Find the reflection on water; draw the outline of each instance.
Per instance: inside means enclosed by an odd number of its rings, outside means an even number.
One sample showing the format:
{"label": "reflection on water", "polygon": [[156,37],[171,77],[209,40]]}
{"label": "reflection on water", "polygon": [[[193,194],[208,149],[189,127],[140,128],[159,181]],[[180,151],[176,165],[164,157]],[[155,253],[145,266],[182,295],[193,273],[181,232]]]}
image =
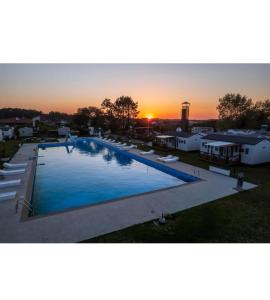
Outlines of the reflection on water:
{"label": "reflection on water", "polygon": [[128,166],[132,164],[133,160],[129,157],[124,155],[109,148],[108,148],[101,144],[97,144],[91,141],[81,141],[77,143],[77,147],[80,153],[93,157],[95,157],[101,155],[104,160],[109,163],[113,160],[114,160],[121,166]]}

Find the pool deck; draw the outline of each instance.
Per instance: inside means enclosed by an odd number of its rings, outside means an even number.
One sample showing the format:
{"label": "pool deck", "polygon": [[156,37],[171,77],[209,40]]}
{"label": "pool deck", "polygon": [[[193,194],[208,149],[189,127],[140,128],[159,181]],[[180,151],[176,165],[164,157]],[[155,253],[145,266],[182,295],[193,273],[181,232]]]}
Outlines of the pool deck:
{"label": "pool deck", "polygon": [[[22,218],[23,206],[19,205],[17,213],[15,212],[16,200],[0,201],[0,242],[34,242],[38,243],[53,242],[76,242],[95,237],[131,226],[158,218],[163,213],[173,213],[205,203],[233,194],[238,193],[235,189],[236,183],[236,179],[222,175],[216,174],[194,166],[180,162],[167,164],[171,167],[186,173],[200,177],[199,181],[168,189],[131,197],[111,202],[75,209],[69,211],[41,217],[29,218],[28,219]],[[21,179],[22,181],[21,185],[11,188],[0,189],[0,192],[17,191],[19,199],[29,199],[31,192],[30,186],[33,180],[33,176],[35,168],[36,159],[32,159],[35,155],[36,144],[24,144],[12,159],[12,163],[17,163],[28,162],[28,166],[26,172],[20,175],[7,176],[4,180]],[[256,185],[245,182],[244,189],[250,189],[256,187]],[[157,155],[148,155],[143,157],[156,161]],[[129,151],[140,156],[138,149]]]}

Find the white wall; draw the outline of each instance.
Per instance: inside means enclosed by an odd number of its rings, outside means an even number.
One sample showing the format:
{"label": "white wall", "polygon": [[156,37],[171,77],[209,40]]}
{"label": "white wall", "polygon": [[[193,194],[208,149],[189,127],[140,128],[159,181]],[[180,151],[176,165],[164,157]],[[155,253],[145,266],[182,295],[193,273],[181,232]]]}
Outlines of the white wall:
{"label": "white wall", "polygon": [[[198,134],[185,138],[183,137],[177,137],[176,140],[176,148],[183,151],[199,151],[200,149],[200,147],[202,135]],[[181,142],[182,140],[182,144]]]}
{"label": "white wall", "polygon": [[191,128],[191,130],[192,133],[210,133],[214,132],[214,129],[211,127],[195,127],[197,126]]}
{"label": "white wall", "polygon": [[21,127],[23,128],[19,128],[19,133],[20,137],[32,137],[33,135],[33,128],[29,127]]}
{"label": "white wall", "polygon": [[[241,162],[246,164],[253,165],[270,162],[270,141],[266,140],[263,141],[255,145],[242,145],[243,152],[241,154]],[[247,152],[246,148],[247,150],[248,148],[248,154]]]}
{"label": "white wall", "polygon": [[2,130],[2,132],[3,138],[10,139],[12,139],[14,135],[14,128],[12,127],[7,128],[9,129],[4,128],[7,130]]}
{"label": "white wall", "polygon": [[[252,165],[253,165],[270,162],[270,141],[266,140],[263,141],[255,145],[251,145],[245,144],[242,145],[242,152],[240,153],[241,157],[241,162],[245,164]],[[203,139],[205,140],[201,140],[201,144],[200,149],[201,152],[207,152],[207,148],[203,147],[203,143],[207,143],[214,142],[213,140],[207,140]],[[217,154],[220,152],[216,152],[214,148],[213,150],[213,154]],[[248,153],[246,153],[246,149],[248,149]]]}
{"label": "white wall", "polygon": [[67,136],[70,132],[70,128],[68,127],[59,127],[58,130],[58,135],[61,136]]}

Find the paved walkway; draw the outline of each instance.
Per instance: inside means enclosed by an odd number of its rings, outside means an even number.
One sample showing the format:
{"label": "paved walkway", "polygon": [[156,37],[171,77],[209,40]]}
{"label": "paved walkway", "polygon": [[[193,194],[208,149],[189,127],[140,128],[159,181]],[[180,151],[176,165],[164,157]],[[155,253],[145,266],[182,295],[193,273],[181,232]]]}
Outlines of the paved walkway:
{"label": "paved walkway", "polygon": [[[221,198],[235,193],[236,179],[217,174],[180,162],[170,163],[171,167],[193,175],[199,176],[202,180],[166,190],[158,191],[143,195],[131,197],[117,201],[96,205],[38,218],[30,218],[24,222],[21,218],[22,210],[21,205],[17,214],[15,214],[15,201],[4,201],[0,202],[0,242],[76,242],[119,230],[130,226],[152,220],[158,217],[163,213],[173,213]],[[12,160],[13,164],[28,161],[29,165],[26,174],[9,177],[9,179],[18,178],[22,178],[22,185],[18,188],[1,189],[1,192],[13,190],[18,190],[18,197],[24,197],[29,198],[27,191],[28,184],[31,180],[34,161],[29,159],[36,153],[32,150],[37,146],[34,144],[24,144],[19,150]],[[244,188],[249,189],[255,187],[255,185],[244,182]],[[150,155],[146,157],[155,161],[156,155]],[[139,154],[139,151],[135,149],[132,153]]]}

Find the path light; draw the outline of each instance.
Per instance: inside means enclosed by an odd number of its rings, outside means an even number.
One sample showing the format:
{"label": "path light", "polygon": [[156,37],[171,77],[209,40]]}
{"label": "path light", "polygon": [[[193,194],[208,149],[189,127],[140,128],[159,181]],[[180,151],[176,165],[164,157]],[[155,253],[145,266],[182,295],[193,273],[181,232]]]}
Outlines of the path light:
{"label": "path light", "polygon": [[236,190],[241,191],[243,190],[244,177],[244,173],[243,172],[239,172],[237,176],[237,183]]}
{"label": "path light", "polygon": [[158,221],[159,221],[159,224],[163,225],[167,222],[166,221],[164,214],[162,212],[161,216]]}

